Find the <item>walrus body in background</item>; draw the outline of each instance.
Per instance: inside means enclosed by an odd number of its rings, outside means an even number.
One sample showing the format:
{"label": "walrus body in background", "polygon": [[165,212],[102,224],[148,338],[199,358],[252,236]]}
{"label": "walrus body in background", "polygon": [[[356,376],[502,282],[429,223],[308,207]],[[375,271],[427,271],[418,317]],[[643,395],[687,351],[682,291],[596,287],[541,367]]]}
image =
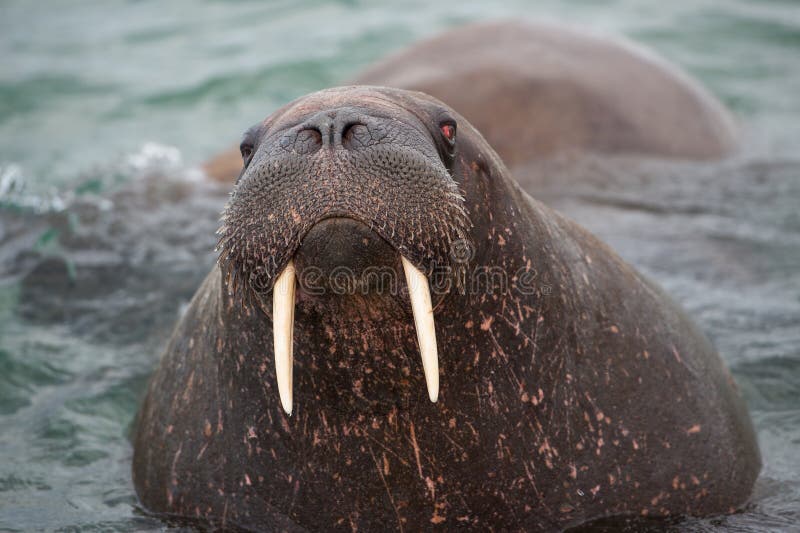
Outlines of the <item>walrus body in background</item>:
{"label": "walrus body in background", "polygon": [[[207,520],[216,526],[259,529],[380,531],[459,527],[480,530],[556,530],[604,516],[705,515],[732,511],[747,501],[761,464],[750,420],[733,380],[708,340],[667,296],[586,231],[521,191],[491,147],[463,118],[430,96],[387,88],[347,87],[314,93],[284,107],[247,133],[241,148],[246,165],[225,212],[220,233],[220,259],[189,305],[149,386],[135,431],[133,480],[143,505],[156,513]],[[316,282],[294,284],[295,273],[314,272]],[[376,265],[387,278],[368,278]]]}
{"label": "walrus body in background", "polygon": [[[507,22],[496,22],[459,27],[418,43],[383,60],[356,76],[354,83],[392,87],[421,91],[440,99],[469,120],[480,131],[511,169],[562,153],[630,154],[681,159],[714,159],[730,154],[737,145],[737,130],[734,120],[719,102],[699,84],[655,54],[624,39],[613,38],[562,25]],[[204,168],[215,179],[230,181],[237,175],[242,165],[237,147],[208,160]]]}

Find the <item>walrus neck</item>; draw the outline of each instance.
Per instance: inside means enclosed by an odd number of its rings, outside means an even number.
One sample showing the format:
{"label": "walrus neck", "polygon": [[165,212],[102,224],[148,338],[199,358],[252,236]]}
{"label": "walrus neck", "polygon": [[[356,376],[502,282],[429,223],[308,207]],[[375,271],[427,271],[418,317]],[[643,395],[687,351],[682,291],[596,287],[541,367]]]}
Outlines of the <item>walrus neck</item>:
{"label": "walrus neck", "polygon": [[322,409],[332,415],[349,418],[363,414],[384,414],[397,409],[402,411],[426,389],[420,365],[412,312],[384,298],[347,296],[325,302],[298,303],[295,320],[295,345],[300,348],[295,352],[294,391],[297,405],[307,408]]}

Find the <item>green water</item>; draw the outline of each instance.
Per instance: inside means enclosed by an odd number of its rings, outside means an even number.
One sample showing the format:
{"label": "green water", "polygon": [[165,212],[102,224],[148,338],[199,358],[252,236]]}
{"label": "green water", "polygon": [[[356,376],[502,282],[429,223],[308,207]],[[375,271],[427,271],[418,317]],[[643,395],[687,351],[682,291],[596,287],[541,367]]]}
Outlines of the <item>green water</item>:
{"label": "green water", "polygon": [[414,40],[466,21],[503,17],[561,20],[623,34],[645,43],[701,80],[740,117],[746,140],[743,154],[723,163],[658,165],[647,171],[662,176],[624,194],[587,188],[559,206],[611,243],[627,259],[665,286],[696,318],[731,367],[751,407],[765,462],[751,508],[732,517],[682,523],[690,529],[789,530],[800,521],[800,5],[794,0],[559,1],[485,3],[439,2],[296,1],[281,2],[97,1],[52,2],[8,1],[0,2],[0,530],[145,530],[165,527],[138,510],[129,475],[131,451],[127,433],[144,386],[175,319],[213,262],[214,229],[226,190],[193,181],[192,164],[237,141],[242,131],[294,96],[342,82],[368,63]]}

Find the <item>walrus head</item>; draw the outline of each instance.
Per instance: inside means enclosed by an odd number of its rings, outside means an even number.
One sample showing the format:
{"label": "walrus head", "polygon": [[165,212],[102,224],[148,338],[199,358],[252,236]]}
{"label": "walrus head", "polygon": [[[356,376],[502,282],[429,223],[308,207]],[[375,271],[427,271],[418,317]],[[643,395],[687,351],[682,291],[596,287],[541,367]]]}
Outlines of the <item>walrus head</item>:
{"label": "walrus head", "polygon": [[[219,242],[219,262],[228,291],[241,297],[243,302],[253,302],[272,319],[276,372],[281,403],[288,414],[292,411],[292,347],[296,281],[299,276],[300,298],[320,299],[357,293],[363,306],[406,298],[410,300],[430,400],[435,402],[438,395],[438,361],[429,276],[445,273],[445,283],[437,283],[438,295],[452,287],[453,250],[468,243],[470,223],[458,185],[451,174],[457,151],[455,114],[437,100],[412,93],[376,87],[346,87],[313,93],[284,107],[246,132],[241,147],[244,167],[222,217]],[[402,272],[409,295],[398,293],[396,284],[379,283],[383,277],[372,273]]]}

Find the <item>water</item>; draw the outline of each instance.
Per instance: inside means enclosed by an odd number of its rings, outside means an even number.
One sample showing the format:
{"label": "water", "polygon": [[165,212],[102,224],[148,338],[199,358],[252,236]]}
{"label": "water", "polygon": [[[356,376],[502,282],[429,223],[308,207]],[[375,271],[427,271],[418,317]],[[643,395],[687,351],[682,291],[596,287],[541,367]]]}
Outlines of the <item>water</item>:
{"label": "water", "polygon": [[738,114],[746,134],[743,154],[722,163],[698,164],[597,159],[563,171],[575,181],[568,196],[543,189],[540,195],[600,235],[638,268],[655,278],[692,313],[731,367],[751,408],[765,462],[751,508],[731,517],[687,521],[671,526],[701,530],[791,529],[800,522],[800,100],[800,10],[795,1],[710,0],[566,2],[547,0],[476,6],[460,2],[287,1],[283,2],[132,2],[87,0],[60,5],[9,0],[0,5],[0,400],[0,530],[158,530],[165,526],[138,510],[129,475],[131,449],[127,436],[143,388],[175,319],[213,262],[213,232],[226,189],[198,181],[192,164],[237,141],[241,131],[290,98],[343,81],[370,62],[411,41],[465,21],[508,16],[565,20],[623,34],[645,43],[695,75]]}

